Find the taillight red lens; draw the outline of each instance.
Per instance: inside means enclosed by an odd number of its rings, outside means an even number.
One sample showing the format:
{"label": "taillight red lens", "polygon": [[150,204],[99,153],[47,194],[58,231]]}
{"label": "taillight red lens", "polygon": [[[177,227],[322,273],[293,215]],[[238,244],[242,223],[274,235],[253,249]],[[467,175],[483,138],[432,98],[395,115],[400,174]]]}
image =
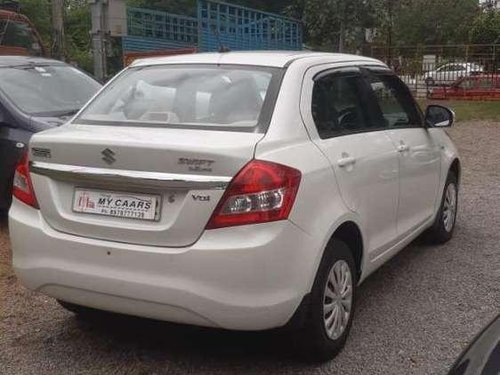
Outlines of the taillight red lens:
{"label": "taillight red lens", "polygon": [[293,205],[301,179],[301,173],[296,169],[272,162],[257,160],[253,160],[245,165],[233,179],[220,201],[205,229],[212,229],[240,225],[262,223],[287,219]]}
{"label": "taillight red lens", "polygon": [[16,168],[13,183],[13,196],[26,204],[35,208],[38,208],[38,204],[35,195],[32,184],[29,171],[29,163],[28,154],[24,153]]}

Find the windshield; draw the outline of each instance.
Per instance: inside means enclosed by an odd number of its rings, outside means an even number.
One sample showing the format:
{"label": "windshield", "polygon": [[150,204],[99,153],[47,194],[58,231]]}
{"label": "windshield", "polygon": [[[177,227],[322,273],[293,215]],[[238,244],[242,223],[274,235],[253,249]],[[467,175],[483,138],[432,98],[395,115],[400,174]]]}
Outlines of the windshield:
{"label": "windshield", "polygon": [[222,130],[233,128],[245,130],[252,129],[266,121],[266,104],[274,101],[275,84],[280,70],[274,68],[203,65],[164,65],[133,68],[127,70],[107,87],[80,115],[74,122],[86,124],[166,126],[183,127],[216,127]]}
{"label": "windshield", "polygon": [[101,87],[99,83],[76,68],[66,65],[26,65],[22,66],[0,68],[0,88],[11,101],[24,112],[31,115],[48,116],[68,115],[73,114],[83,106]]}

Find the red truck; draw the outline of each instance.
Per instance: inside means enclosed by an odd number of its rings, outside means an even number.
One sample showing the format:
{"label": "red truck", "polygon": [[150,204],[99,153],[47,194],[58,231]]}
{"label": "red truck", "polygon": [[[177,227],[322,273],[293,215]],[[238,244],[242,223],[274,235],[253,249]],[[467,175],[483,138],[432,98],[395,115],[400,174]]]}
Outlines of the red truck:
{"label": "red truck", "polygon": [[5,5],[0,4],[0,55],[13,55],[36,56],[44,56],[48,57],[48,52],[44,47],[40,36],[36,29],[29,18],[19,13],[19,6],[15,4],[9,3]]}

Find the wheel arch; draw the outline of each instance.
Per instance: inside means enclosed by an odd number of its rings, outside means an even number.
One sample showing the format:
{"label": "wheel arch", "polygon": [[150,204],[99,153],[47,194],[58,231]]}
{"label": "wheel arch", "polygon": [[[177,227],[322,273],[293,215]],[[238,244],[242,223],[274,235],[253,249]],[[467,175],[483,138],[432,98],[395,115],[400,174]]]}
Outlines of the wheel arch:
{"label": "wheel arch", "polygon": [[460,185],[461,175],[461,164],[459,159],[457,158],[455,158],[452,162],[449,168],[449,171],[454,173],[457,178],[458,185]]}
{"label": "wheel arch", "polygon": [[364,244],[362,233],[360,228],[355,222],[351,221],[345,221],[337,227],[331,237],[329,243],[335,239],[340,240],[346,244],[350,250],[354,258],[356,266],[356,280],[360,280],[363,269],[364,248]]}
{"label": "wheel arch", "polygon": [[[335,239],[340,240],[346,244],[352,253],[356,264],[356,279],[359,281],[363,272],[365,259],[364,254],[364,240],[361,228],[357,222],[351,218],[343,218],[345,219],[337,223],[333,227],[331,233],[328,237],[327,241],[324,243],[320,258],[316,265],[313,281],[317,275],[320,265],[324,258],[327,251],[331,248],[331,244]],[[312,281],[311,286],[312,288]]]}

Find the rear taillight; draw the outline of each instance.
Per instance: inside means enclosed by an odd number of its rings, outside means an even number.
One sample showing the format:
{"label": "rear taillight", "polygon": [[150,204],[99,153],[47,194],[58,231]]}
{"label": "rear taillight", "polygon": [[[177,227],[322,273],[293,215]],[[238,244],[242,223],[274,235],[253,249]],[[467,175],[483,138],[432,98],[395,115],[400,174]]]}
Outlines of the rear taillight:
{"label": "rear taillight", "polygon": [[38,208],[38,204],[35,195],[32,184],[29,171],[29,163],[28,154],[24,153],[16,168],[13,183],[13,196],[26,204],[35,208]]}
{"label": "rear taillight", "polygon": [[222,197],[205,229],[212,229],[231,226],[269,222],[287,219],[293,205],[301,179],[301,173],[296,169],[279,164],[267,161],[253,160],[244,166],[233,179]]}

